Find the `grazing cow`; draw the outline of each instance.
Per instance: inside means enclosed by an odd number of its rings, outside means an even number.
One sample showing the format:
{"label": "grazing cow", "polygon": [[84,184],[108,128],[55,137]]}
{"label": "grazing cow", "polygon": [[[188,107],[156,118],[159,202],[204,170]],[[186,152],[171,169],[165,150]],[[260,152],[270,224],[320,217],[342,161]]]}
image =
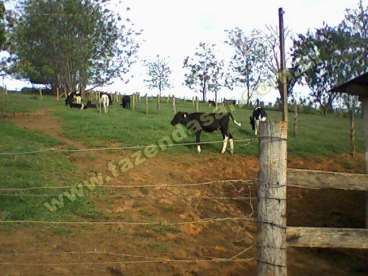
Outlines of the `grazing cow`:
{"label": "grazing cow", "polygon": [[216,102],[211,100],[208,101],[209,106],[216,106]]}
{"label": "grazing cow", "polygon": [[80,103],[75,103],[73,102],[74,96],[74,94],[72,93],[68,95],[67,96],[65,100],[65,105],[69,105],[71,109],[72,108],[77,108],[83,110],[87,108],[87,105]]}
{"label": "grazing cow", "polygon": [[104,110],[104,113],[107,113],[108,112],[108,108],[110,104],[110,99],[108,95],[106,94],[101,94],[99,102],[99,109],[100,113],[102,110],[102,106]]}
{"label": "grazing cow", "polygon": [[236,100],[228,100],[224,99],[223,103],[226,105],[236,105]]}
{"label": "grazing cow", "polygon": [[121,104],[123,108],[128,109],[130,109],[130,96],[124,95],[122,99],[122,104]]}
{"label": "grazing cow", "polygon": [[252,116],[250,116],[250,123],[252,127],[252,130],[255,131],[255,135],[258,135],[260,122],[264,122],[267,121],[267,114],[265,110],[261,107],[256,107],[253,111]]}
{"label": "grazing cow", "polygon": [[230,117],[234,123],[240,127],[242,125],[236,121],[231,113],[196,113],[178,112],[174,117],[171,122],[172,125],[182,124],[183,125],[194,132],[196,137],[197,150],[199,154],[201,152],[200,139],[200,135],[202,131],[208,132],[212,132],[216,130],[220,130],[223,136],[224,141],[223,146],[221,153],[224,154],[226,150],[228,142],[230,142],[230,150],[233,155],[234,148],[233,137],[230,132],[229,127]]}
{"label": "grazing cow", "polygon": [[75,100],[77,104],[81,104],[82,100],[81,93],[80,92],[76,92],[74,95],[74,100]]}

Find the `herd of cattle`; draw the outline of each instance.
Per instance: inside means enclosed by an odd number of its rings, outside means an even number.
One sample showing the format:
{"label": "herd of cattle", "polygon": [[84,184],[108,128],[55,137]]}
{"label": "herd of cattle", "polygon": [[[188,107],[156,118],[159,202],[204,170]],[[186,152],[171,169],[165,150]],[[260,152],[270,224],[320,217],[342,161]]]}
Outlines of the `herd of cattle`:
{"label": "herd of cattle", "polygon": [[[171,122],[173,126],[180,124],[193,131],[196,137],[197,152],[201,153],[200,138],[201,132],[212,132],[216,130],[220,130],[223,137],[223,146],[221,152],[223,155],[226,151],[228,143],[230,144],[230,152],[234,153],[234,143],[232,134],[230,133],[229,124],[231,120],[237,127],[241,127],[241,123],[237,122],[231,112],[223,113],[211,113],[197,112],[193,113],[181,112],[177,112]],[[72,108],[77,108],[82,110],[90,108],[99,109],[101,113],[103,108],[104,113],[108,112],[109,107],[113,102],[110,94],[101,92],[99,100],[99,106],[88,101],[87,104],[82,103],[81,95],[76,93],[69,93],[65,100],[65,106],[69,105]],[[257,136],[260,122],[265,122],[267,119],[267,112],[261,107],[256,107],[253,111],[250,117],[250,125]],[[123,96],[121,104],[123,108],[130,109],[130,96]],[[235,105],[237,101],[230,100],[226,103]],[[209,106],[216,106],[215,101],[209,101]]]}

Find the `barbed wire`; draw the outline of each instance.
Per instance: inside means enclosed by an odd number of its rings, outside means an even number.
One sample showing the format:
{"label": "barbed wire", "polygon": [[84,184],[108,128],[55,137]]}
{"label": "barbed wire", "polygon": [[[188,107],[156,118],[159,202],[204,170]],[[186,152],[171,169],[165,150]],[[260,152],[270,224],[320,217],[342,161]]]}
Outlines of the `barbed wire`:
{"label": "barbed wire", "polygon": [[81,262],[59,263],[30,263],[0,262],[0,266],[34,266],[32,267],[49,266],[55,267],[62,266],[78,266],[82,265],[87,266],[101,266],[118,264],[122,265],[145,264],[171,263],[199,263],[203,262],[214,263],[248,263],[253,261],[256,259],[253,257],[250,258],[236,259],[217,258],[213,259],[174,259],[152,260],[130,261],[119,261],[97,262]]}
{"label": "barbed wire", "polygon": [[[150,256],[136,255],[124,253],[119,253],[103,251],[94,250],[92,251],[84,251],[86,252],[78,251],[66,251],[60,252],[48,251],[16,252],[0,252],[0,256],[6,257],[35,256],[46,256],[50,257],[52,256],[73,255],[105,255],[117,257],[121,257],[140,258],[150,260],[165,260],[169,259],[166,257]],[[236,254],[230,258],[225,259],[234,259],[238,257],[255,247],[255,243],[240,252]],[[208,257],[210,260],[215,259],[219,259],[212,257]]]}
{"label": "barbed wire", "polygon": [[[236,179],[227,179],[225,180],[215,180],[206,182],[198,183],[171,184],[163,184],[141,185],[97,185],[93,187],[98,188],[124,189],[148,188],[156,188],[156,189],[160,188],[181,187],[189,187],[204,186],[213,185],[218,183],[223,184],[246,183],[252,184],[258,181],[256,179],[252,180]],[[75,185],[71,185],[67,186],[43,186],[39,187],[21,188],[0,188],[0,192],[21,192],[25,191],[44,190],[53,190],[68,189],[73,188],[78,186]]]}
{"label": "barbed wire", "polygon": [[176,222],[166,222],[162,221],[150,222],[141,222],[119,221],[53,221],[31,220],[0,220],[0,224],[31,224],[48,225],[46,224],[53,225],[116,225],[139,226],[151,226],[155,225],[170,226],[176,226],[192,224],[201,224],[222,222],[233,221],[248,221],[255,222],[254,218],[247,216],[243,217],[235,217],[213,218],[208,218],[190,221]]}
{"label": "barbed wire", "polygon": [[[144,148],[160,147],[154,143],[149,145],[138,145],[134,146],[116,147],[95,148],[75,149],[67,149],[49,148],[36,150],[32,151],[16,152],[0,152],[0,156],[8,156],[27,155],[44,153],[51,152],[72,153],[83,152],[87,152],[110,151],[129,150],[146,149]],[[169,148],[181,146],[185,146],[198,145],[198,143],[183,143],[165,145],[165,147]],[[257,139],[253,138],[244,139],[234,140],[234,142],[240,143],[249,142],[245,144],[249,144]],[[201,145],[212,144],[219,144],[224,142],[222,141],[205,141],[199,143]]]}

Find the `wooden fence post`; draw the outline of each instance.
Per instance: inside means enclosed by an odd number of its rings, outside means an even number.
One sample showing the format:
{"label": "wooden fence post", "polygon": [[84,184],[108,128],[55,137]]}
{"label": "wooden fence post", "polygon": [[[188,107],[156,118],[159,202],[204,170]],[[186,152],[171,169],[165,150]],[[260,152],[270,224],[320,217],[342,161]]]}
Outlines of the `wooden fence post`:
{"label": "wooden fence post", "polygon": [[[363,121],[364,127],[363,125],[364,131],[365,151],[365,157],[366,169],[366,173],[368,173],[368,97],[366,97],[361,99],[362,101],[363,116]],[[366,228],[368,228],[368,191],[366,194],[366,216],[365,218]]]}
{"label": "wooden fence post", "polygon": [[147,116],[149,112],[148,98],[147,93],[145,96],[145,112]]}
{"label": "wooden fence post", "polygon": [[42,101],[43,98],[43,95],[41,87],[39,90],[39,94]]}
{"label": "wooden fence post", "polygon": [[193,110],[195,110],[195,97],[192,97],[192,100]]}
{"label": "wooden fence post", "polygon": [[197,112],[199,112],[199,102],[198,97],[196,97],[195,106],[196,113]]}
{"label": "wooden fence post", "polygon": [[59,87],[57,87],[56,90],[56,100],[59,101],[60,99],[59,91]]}
{"label": "wooden fence post", "polygon": [[355,121],[354,110],[351,110],[350,113],[350,136],[351,154],[354,159],[356,156],[356,132]]}
{"label": "wooden fence post", "polygon": [[176,104],[176,99],[174,95],[173,94],[172,101],[173,109],[173,113],[176,114],[177,113]]}
{"label": "wooden fence post", "polygon": [[157,112],[161,111],[160,110],[160,95],[157,95]]}
{"label": "wooden fence post", "polygon": [[131,107],[132,111],[135,111],[136,109],[136,96],[134,93],[132,96],[132,106]]}
{"label": "wooden fence post", "polygon": [[294,113],[293,128],[293,136],[296,137],[298,133],[298,106],[296,102],[294,104]]}
{"label": "wooden fence post", "polygon": [[258,202],[257,203],[257,264],[258,276],[267,276],[265,275],[282,276],[287,275],[287,254],[286,231],[286,196],[287,174],[287,123],[283,122],[275,124],[267,122],[262,122],[260,128],[260,168],[259,183],[257,193]]}

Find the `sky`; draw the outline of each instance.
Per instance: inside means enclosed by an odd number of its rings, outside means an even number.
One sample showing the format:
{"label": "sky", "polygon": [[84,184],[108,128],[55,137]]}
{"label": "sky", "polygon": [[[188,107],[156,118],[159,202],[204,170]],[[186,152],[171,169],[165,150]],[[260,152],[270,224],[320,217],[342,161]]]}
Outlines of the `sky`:
{"label": "sky", "polygon": [[[164,91],[162,95],[173,95],[184,97],[201,96],[201,94],[191,90],[184,86],[184,73],[182,66],[184,58],[192,55],[200,42],[216,43],[218,56],[228,61],[232,49],[223,43],[226,39],[226,34],[224,30],[239,27],[247,33],[254,29],[264,29],[266,25],[278,26],[278,8],[282,7],[285,11],[284,18],[285,24],[290,31],[295,34],[305,32],[321,26],[325,21],[330,25],[335,25],[342,21],[346,9],[356,7],[359,0],[230,0],[111,0],[109,6],[123,17],[127,17],[126,6],[130,6],[129,17],[138,29],[143,29],[141,48],[139,54],[140,61],[131,69],[134,77],[128,84],[124,84],[117,79],[113,84],[100,89],[106,91],[118,91],[124,94],[130,94],[137,91],[142,94],[155,95],[158,91],[151,91],[146,87],[144,80],[147,76],[142,60],[150,59],[158,55],[166,57],[173,72],[171,78],[172,88]],[[239,100],[243,99],[244,89],[236,89],[232,91],[225,89],[219,93],[219,98],[235,99]],[[270,88],[262,91],[257,97],[266,102],[273,102],[277,96],[277,91]],[[8,89],[20,89],[25,83],[8,79],[6,83]],[[301,94],[307,93],[305,87],[297,87]],[[212,94],[208,92],[208,98],[215,98]],[[367,5],[367,0],[363,3]]]}

